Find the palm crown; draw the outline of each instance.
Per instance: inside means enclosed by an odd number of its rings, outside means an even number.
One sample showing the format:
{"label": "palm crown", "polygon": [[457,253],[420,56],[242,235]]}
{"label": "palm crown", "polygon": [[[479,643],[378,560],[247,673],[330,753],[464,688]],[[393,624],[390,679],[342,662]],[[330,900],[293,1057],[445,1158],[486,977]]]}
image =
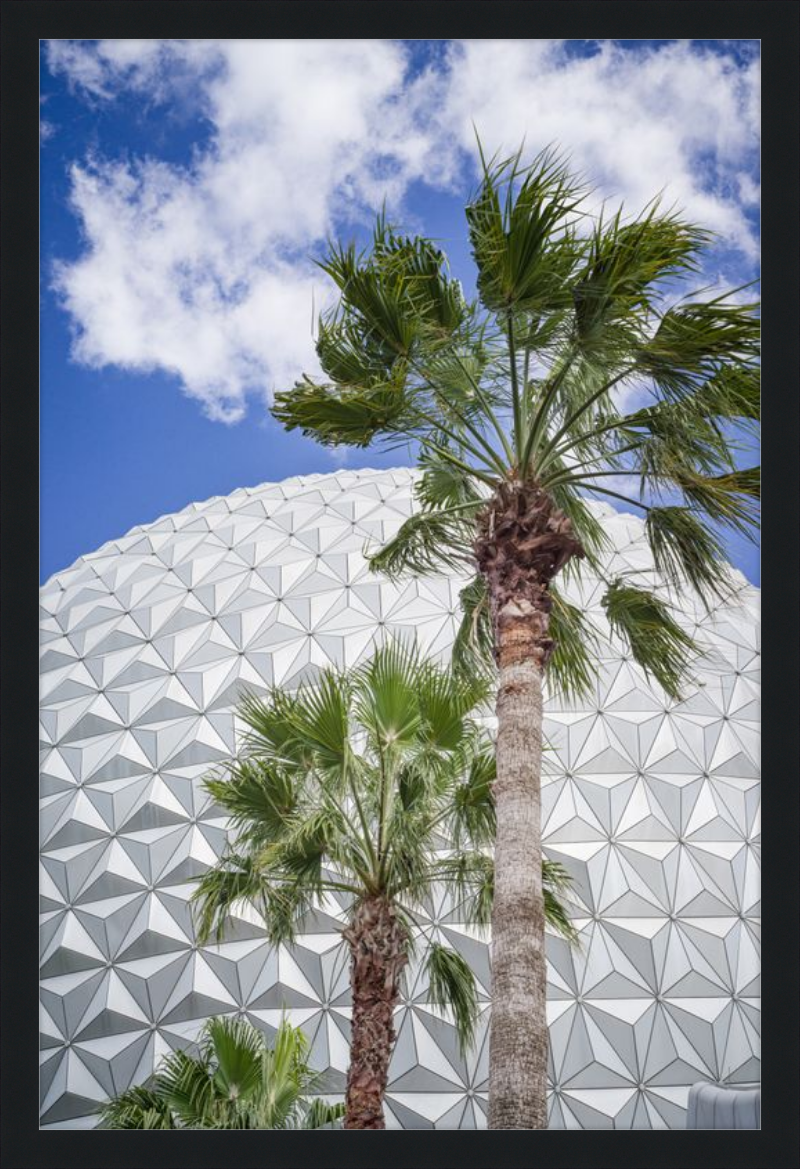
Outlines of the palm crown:
{"label": "palm crown", "polygon": [[259,1129],[318,1128],[335,1122],[343,1113],[342,1105],[327,1105],[321,1098],[309,1099],[319,1077],[307,1065],[308,1042],[302,1032],[283,1021],[270,1045],[262,1032],[242,1019],[222,1017],[210,1019],[203,1029],[196,1054],[177,1049],[163,1059],[147,1085],[133,1086],[101,1108],[101,1127],[129,1129]]}
{"label": "palm crown", "polygon": [[[678,281],[697,272],[710,235],[654,201],[637,220],[588,213],[587,191],[551,149],[525,168],[517,158],[484,164],[482,183],[466,211],[479,299],[468,304],[458,282],[448,276],[444,254],[430,240],[400,236],[379,218],[370,251],[334,245],[322,265],[340,291],[339,305],[321,317],[316,347],[325,379],[303,378],[292,390],[277,394],[273,412],[288,428],[298,427],[325,444],[418,443],[423,472],[418,486],[421,509],[373,559],[373,567],[389,573],[468,565],[478,574],[464,595],[465,620],[456,655],[492,644],[490,612],[496,619],[503,593],[512,595],[522,573],[534,574],[548,594],[551,681],[568,694],[587,689],[591,681],[591,635],[580,612],[559,596],[551,580],[568,563],[586,559],[599,572],[604,532],[585,500],[587,492],[642,507],[656,567],[669,587],[692,586],[707,604],[730,587],[718,529],[748,532],[755,518],[759,471],[737,468],[738,441],[759,412],[758,323],[753,306],[727,294],[710,299],[677,299]],[[628,578],[608,580],[605,605],[609,623],[647,673],[676,697],[695,650],[662,598]],[[638,390],[640,404],[628,413],[618,407],[616,391]]]}
{"label": "palm crown", "polygon": [[[200,879],[196,893],[199,937],[222,937],[231,909],[248,901],[260,912],[272,941],[291,941],[308,913],[326,893],[343,896],[351,915],[370,898],[390,904],[396,913],[403,961],[413,947],[415,912],[426,907],[433,885],[441,886],[460,905],[466,920],[485,925],[490,919],[493,891],[493,864],[490,852],[495,826],[492,786],[496,771],[493,744],[475,718],[476,709],[487,697],[487,680],[479,674],[470,679],[419,658],[413,649],[391,642],[348,676],[327,670],[314,686],[305,685],[291,695],[275,689],[267,702],[251,696],[239,710],[248,731],[242,756],[232,763],[226,776],[206,781],[209,792],[231,817],[235,838],[218,864]],[[431,1002],[452,1008],[463,1046],[471,1041],[479,1007],[472,971],[457,952],[427,939],[423,959],[429,977]],[[552,927],[570,939],[575,934],[559,895],[569,880],[559,864],[544,861],[546,915]]]}

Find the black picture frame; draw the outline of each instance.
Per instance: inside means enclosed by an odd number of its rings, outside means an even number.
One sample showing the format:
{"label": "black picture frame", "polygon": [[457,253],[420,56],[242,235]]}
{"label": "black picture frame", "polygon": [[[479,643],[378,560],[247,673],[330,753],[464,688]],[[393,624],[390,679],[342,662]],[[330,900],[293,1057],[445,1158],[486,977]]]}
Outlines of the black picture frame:
{"label": "black picture frame", "polygon": [[[2,144],[2,299],[2,411],[0,632],[2,651],[0,750],[2,785],[2,963],[0,969],[2,1024],[2,1165],[8,1169],[184,1169],[337,1167],[397,1169],[491,1169],[536,1166],[546,1169],[759,1169],[800,1166],[799,950],[798,843],[800,820],[798,623],[800,510],[798,506],[800,258],[800,5],[794,0],[648,0],[404,0],[92,0],[1,0],[0,140]],[[37,790],[36,784],[38,447],[38,58],[40,38],[159,37],[447,38],[761,39],[763,74],[763,329],[764,463],[763,574],[767,600],[763,616],[765,652],[763,759],[768,784],[764,812],[764,1005],[763,1128],[756,1132],[387,1132],[375,1137],[341,1132],[263,1133],[134,1133],[38,1129],[36,878]]]}

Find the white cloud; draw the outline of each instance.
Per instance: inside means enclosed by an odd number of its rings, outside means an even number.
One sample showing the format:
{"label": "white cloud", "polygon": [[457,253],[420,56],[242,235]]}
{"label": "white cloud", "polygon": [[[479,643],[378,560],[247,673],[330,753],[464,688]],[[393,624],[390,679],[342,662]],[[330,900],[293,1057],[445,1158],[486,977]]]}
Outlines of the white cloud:
{"label": "white cloud", "polygon": [[[56,131],[55,125],[40,115],[39,124],[39,130],[40,144],[44,143],[50,139]],[[39,100],[40,110],[45,105],[47,98],[42,95]]]}
{"label": "white cloud", "polygon": [[759,68],[757,59],[740,68],[732,57],[698,49],[685,42],[634,52],[605,42],[592,57],[576,57],[559,43],[474,41],[451,48],[452,81],[441,119],[468,149],[474,140],[473,122],[490,149],[514,150],[524,136],[531,151],[553,142],[564,148],[604,195],[625,202],[629,211],[638,211],[663,187],[667,203],[677,203],[688,215],[710,227],[751,256],[756,251],[751,230],[736,197],[742,161],[754,159],[758,141]]}
{"label": "white cloud", "polygon": [[758,128],[758,61],[737,68],[731,58],[700,52],[681,44],[635,55],[606,44],[590,59],[570,58],[563,46],[546,42],[472,42],[452,46],[424,71],[412,71],[409,48],[391,41],[59,42],[49,44],[49,65],[92,103],[111,103],[122,93],[170,111],[189,108],[208,120],[209,139],[184,168],[146,157],[114,162],[98,155],[75,162],[71,172],[71,200],[86,244],[79,259],[56,268],[56,286],[75,326],[74,357],[88,365],[171,372],[212,417],[232,422],[243,416],[249,394],[266,398],[315,364],[311,334],[312,294],[318,310],[328,293],[324,278],[307,257],[312,247],[350,221],[368,220],[383,201],[399,210],[410,184],[422,177],[435,188],[464,191],[465,163],[475,164],[474,120],[488,149],[514,148],[525,135],[530,152],[553,140],[565,147],[605,194],[624,198],[634,211],[661,186],[693,216],[716,228],[749,257],[755,248],[743,208],[758,196],[750,172]]}

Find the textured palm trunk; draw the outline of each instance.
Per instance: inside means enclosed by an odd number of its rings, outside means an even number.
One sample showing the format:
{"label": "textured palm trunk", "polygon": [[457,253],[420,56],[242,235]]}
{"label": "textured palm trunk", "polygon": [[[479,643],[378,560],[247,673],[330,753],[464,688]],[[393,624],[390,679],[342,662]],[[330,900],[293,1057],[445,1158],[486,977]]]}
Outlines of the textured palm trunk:
{"label": "textured palm trunk", "polygon": [[544,669],[554,646],[548,635],[550,606],[548,584],[570,557],[583,555],[569,522],[536,486],[518,484],[505,487],[486,505],[474,551],[489,588],[499,680],[497,699],[497,776],[494,788],[497,823],[495,847],[495,886],[492,919],[492,1005],[489,1060],[489,1127],[493,1129],[542,1129],[547,1127],[547,1049],[545,934],[541,836],[541,773]]}
{"label": "textured palm trunk", "polygon": [[399,980],[407,959],[407,933],[387,899],[375,896],[364,899],[357,907],[352,923],[343,933],[350,946],[353,1009],[350,1056],[347,1082],[344,1127],[350,1129],[385,1129],[383,1102],[386,1089],[389,1064],[395,1040],[393,1013],[399,999]]}
{"label": "textured palm trunk", "polygon": [[489,1127],[495,1129],[539,1129],[547,1127],[546,1083],[547,1065],[546,979],[541,837],[542,659],[524,628],[511,626],[502,633],[498,650],[499,664],[497,762],[497,778],[494,789],[497,819],[495,851],[495,891],[492,918],[492,1005],[489,1066]]}

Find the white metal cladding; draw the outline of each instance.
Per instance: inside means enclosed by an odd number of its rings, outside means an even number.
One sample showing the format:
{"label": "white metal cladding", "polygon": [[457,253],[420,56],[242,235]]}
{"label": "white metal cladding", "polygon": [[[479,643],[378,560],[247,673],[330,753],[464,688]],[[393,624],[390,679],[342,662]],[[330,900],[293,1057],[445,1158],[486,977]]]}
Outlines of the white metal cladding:
{"label": "white metal cladding", "polygon": [[[352,666],[384,636],[414,632],[425,650],[447,655],[457,623],[460,580],[435,577],[393,584],[368,572],[363,550],[390,537],[414,507],[412,471],[340,471],[235,491],[135,529],[50,579],[41,591],[42,1125],[90,1128],[98,1101],[146,1078],[163,1052],[191,1042],[208,1015],[239,1011],[269,1032],[285,1009],[310,1037],[312,1058],[333,1094],[342,1090],[348,1054],[348,967],[336,927],[341,907],[333,899],[321,907],[294,948],[271,949],[256,921],[241,920],[225,944],[198,948],[193,941],[186,880],[214,861],[225,840],[226,823],[201,793],[201,778],[235,749],[234,707],[241,687],[295,686],[322,666]],[[613,640],[604,642],[596,699],[577,707],[547,702],[544,802],[546,849],[574,875],[580,950],[548,937],[552,1127],[683,1127],[688,1086],[699,1079],[750,1082],[758,1078],[759,967],[758,592],[737,575],[739,595],[709,615],[689,595],[681,598],[683,620],[708,646],[695,689],[678,705],[650,686]],[[399,1015],[386,1112],[390,1127],[480,1127],[485,1126],[489,968],[487,940],[436,898],[423,928],[458,948],[473,964],[486,1004],[475,1052],[462,1060],[450,1025],[428,1007],[425,983],[413,973]],[[606,572],[652,569],[640,519],[597,506],[614,547]],[[598,583],[584,572],[584,585],[566,590],[608,635]]]}

